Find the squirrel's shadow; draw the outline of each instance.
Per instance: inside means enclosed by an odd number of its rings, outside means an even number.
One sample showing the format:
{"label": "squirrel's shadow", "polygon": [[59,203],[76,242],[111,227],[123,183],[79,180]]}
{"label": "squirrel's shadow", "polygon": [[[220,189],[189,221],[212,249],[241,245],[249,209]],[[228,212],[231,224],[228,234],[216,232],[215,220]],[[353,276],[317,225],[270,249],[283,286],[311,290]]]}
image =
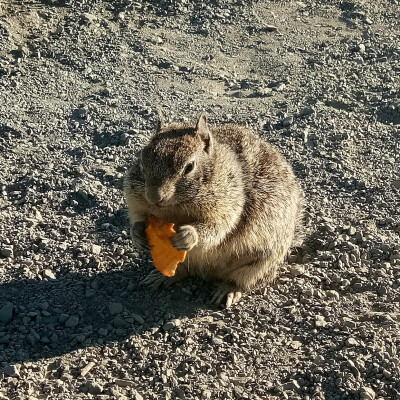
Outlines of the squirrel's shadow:
{"label": "squirrel's shadow", "polygon": [[194,300],[194,296],[184,293],[179,285],[162,292],[151,292],[148,288],[139,286],[139,280],[143,274],[136,267],[126,270],[103,272],[91,277],[84,273],[72,273],[49,280],[18,280],[0,284],[0,304],[12,303],[13,307],[11,320],[5,323],[0,321],[0,363],[18,363],[54,357],[82,348],[112,342],[120,342],[130,337],[150,330],[163,332],[163,324],[174,318],[191,317],[207,305],[200,299]]}

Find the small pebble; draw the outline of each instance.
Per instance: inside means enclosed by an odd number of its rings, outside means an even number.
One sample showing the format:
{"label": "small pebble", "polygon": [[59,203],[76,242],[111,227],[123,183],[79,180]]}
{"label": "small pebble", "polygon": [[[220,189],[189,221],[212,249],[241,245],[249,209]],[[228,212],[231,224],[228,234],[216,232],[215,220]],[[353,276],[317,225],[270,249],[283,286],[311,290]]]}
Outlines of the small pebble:
{"label": "small pebble", "polygon": [[346,345],[350,347],[353,346],[358,346],[359,344],[357,340],[353,338],[349,337],[346,341]]}
{"label": "small pebble", "polygon": [[19,376],[20,370],[20,366],[15,364],[10,364],[12,365],[6,365],[6,366],[2,368],[2,370],[6,376],[13,377]]}
{"label": "small pebble", "polygon": [[180,326],[181,322],[179,319],[174,319],[174,320],[167,322],[163,325],[163,329],[164,331],[168,331],[178,326]]}
{"label": "small pebble", "polygon": [[135,313],[131,314],[131,317],[139,324],[143,325],[145,322],[145,320],[138,314]]}
{"label": "small pebble", "polygon": [[362,387],[360,391],[360,399],[363,400],[374,400],[376,396],[375,392],[372,388],[368,387]]}
{"label": "small pebble", "polygon": [[6,247],[2,248],[0,252],[3,257],[9,258],[13,257],[13,249],[10,247]]}
{"label": "small pebble", "polygon": [[10,322],[12,320],[14,307],[12,303],[8,302],[4,304],[4,305],[0,310],[0,323],[1,323],[5,324]]}
{"label": "small pebble", "polygon": [[122,387],[135,386],[135,383],[132,381],[124,379],[116,379],[115,382],[116,385]]}
{"label": "small pebble", "polygon": [[99,328],[98,330],[98,334],[101,336],[107,336],[108,332],[109,331],[105,328]]}
{"label": "small pebble", "polygon": [[94,244],[93,244],[91,248],[91,252],[96,255],[100,254],[102,249],[101,246]]}
{"label": "small pebble", "polygon": [[299,113],[299,116],[302,117],[310,115],[311,115],[316,111],[311,107],[304,107],[306,108],[302,108]]}
{"label": "small pebble", "polygon": [[44,276],[50,279],[56,279],[56,277],[53,272],[49,269],[45,269],[44,272]]}
{"label": "small pebble", "polygon": [[114,302],[114,303],[109,304],[109,311],[111,315],[114,315],[122,313],[123,309],[123,307],[121,303]]}
{"label": "small pebble", "polygon": [[289,268],[289,272],[291,276],[296,277],[296,276],[303,275],[305,270],[304,266],[300,265],[291,265]]}
{"label": "small pebble", "polygon": [[70,316],[65,322],[65,327],[70,328],[77,326],[79,323],[79,317],[75,316]]}
{"label": "small pebble", "polygon": [[86,366],[81,369],[80,375],[83,377],[89,373],[91,369],[95,366],[95,363],[93,362],[89,362]]}

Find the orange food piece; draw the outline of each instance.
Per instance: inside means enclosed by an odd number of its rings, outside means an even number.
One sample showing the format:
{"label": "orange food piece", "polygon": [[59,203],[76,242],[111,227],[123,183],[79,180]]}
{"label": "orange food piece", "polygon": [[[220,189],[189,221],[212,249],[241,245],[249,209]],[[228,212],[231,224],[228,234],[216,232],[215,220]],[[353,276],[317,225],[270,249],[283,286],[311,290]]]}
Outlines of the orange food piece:
{"label": "orange food piece", "polygon": [[176,234],[173,223],[168,223],[158,218],[152,216],[148,218],[146,230],[146,235],[149,243],[154,264],[157,269],[165,276],[170,277],[174,276],[177,267],[179,263],[184,261],[186,256],[187,251],[180,251],[174,248],[169,239]]}

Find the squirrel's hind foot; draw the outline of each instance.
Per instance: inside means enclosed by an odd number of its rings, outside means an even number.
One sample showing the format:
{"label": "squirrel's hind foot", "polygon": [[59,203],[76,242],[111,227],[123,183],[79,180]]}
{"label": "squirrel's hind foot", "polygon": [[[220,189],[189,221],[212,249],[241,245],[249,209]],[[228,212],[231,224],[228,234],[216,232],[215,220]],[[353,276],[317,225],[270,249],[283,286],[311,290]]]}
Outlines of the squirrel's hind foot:
{"label": "squirrel's hind foot", "polygon": [[167,288],[186,277],[186,274],[182,271],[177,270],[175,275],[171,277],[167,277],[162,274],[159,270],[155,269],[148,274],[139,284],[148,286],[151,290],[155,291],[162,287]]}
{"label": "squirrel's hind foot", "polygon": [[234,287],[224,284],[223,284],[214,291],[210,302],[217,305],[221,305],[225,299],[225,308],[228,308],[235,304],[239,302],[242,296],[242,292],[239,291]]}

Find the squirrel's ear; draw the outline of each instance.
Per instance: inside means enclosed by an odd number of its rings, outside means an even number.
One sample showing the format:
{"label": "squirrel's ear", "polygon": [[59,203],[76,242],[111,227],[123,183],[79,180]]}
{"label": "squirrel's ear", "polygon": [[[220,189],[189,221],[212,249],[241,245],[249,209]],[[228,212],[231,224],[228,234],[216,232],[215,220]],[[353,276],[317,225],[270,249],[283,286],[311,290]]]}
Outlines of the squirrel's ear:
{"label": "squirrel's ear", "polygon": [[212,141],[213,142],[211,133],[208,128],[206,115],[202,113],[199,117],[197,123],[196,122],[195,132],[196,136],[199,136],[204,143],[205,145],[204,149],[209,155],[212,151],[213,145]]}
{"label": "squirrel's ear", "polygon": [[158,106],[157,108],[157,121],[156,132],[159,132],[164,126],[164,118],[161,110]]}

